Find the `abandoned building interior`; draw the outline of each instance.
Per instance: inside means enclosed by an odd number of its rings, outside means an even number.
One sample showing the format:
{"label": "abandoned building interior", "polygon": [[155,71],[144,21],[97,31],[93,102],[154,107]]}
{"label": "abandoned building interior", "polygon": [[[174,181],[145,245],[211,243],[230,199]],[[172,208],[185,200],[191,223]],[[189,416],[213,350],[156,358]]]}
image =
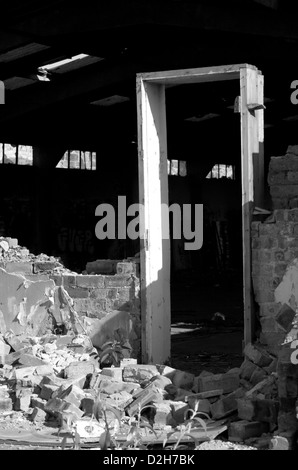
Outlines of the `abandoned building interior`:
{"label": "abandoned building interior", "polygon": [[[294,90],[291,84],[297,79],[296,62],[298,31],[286,2],[253,0],[220,2],[187,0],[108,2],[85,1],[82,7],[67,0],[21,1],[13,0],[4,7],[5,22],[0,26],[0,75],[5,91],[5,104],[0,107],[0,240],[15,240],[21,248],[18,259],[3,254],[0,265],[10,278],[1,273],[0,294],[4,297],[21,271],[31,281],[53,283],[66,289],[78,313],[98,321],[118,310],[132,316],[135,328],[132,343],[137,361],[147,360],[143,345],[146,287],[144,281],[143,247],[137,239],[97,239],[95,231],[97,205],[111,203],[117,214],[118,196],[125,196],[127,206],[141,201],[142,182],[140,174],[141,146],[137,77],[168,71],[185,71],[239,64],[248,64],[264,77],[264,92],[252,115],[264,116],[264,137],[257,154],[261,160],[259,174],[255,157],[252,173],[246,175],[242,165],[243,137],[241,106],[242,81],[234,79],[171,84],[165,86],[168,204],[203,204],[203,246],[198,250],[185,250],[183,239],[174,239],[171,221],[170,262],[171,353],[163,359],[170,366],[198,376],[204,369],[218,375],[241,366],[248,337],[277,359],[289,326],[275,324],[275,317],[282,314],[293,320],[297,308],[296,287],[288,288],[287,274],[298,281],[296,272],[298,207],[298,109],[291,97]],[[251,256],[247,270],[244,261],[243,198],[245,177],[253,178],[258,199],[253,199],[249,214]],[[291,378],[293,390],[281,396],[280,411],[287,417],[279,425],[280,433],[298,429],[293,414],[297,396],[297,373],[292,370],[280,380]],[[247,276],[251,287],[249,335],[245,337],[244,293]],[[38,320],[29,330],[39,337],[49,332]],[[5,329],[20,334],[7,315]],[[128,277],[132,273],[134,277],[133,289]],[[95,284],[94,276],[99,276],[101,284]]]}

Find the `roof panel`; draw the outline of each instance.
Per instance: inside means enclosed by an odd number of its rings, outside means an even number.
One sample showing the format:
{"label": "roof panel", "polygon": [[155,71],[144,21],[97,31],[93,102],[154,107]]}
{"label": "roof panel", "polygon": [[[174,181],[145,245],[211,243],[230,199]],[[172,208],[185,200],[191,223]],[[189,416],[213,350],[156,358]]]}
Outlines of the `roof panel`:
{"label": "roof panel", "polygon": [[103,60],[103,58],[99,57],[91,56],[83,54],[78,55],[71,58],[67,58],[61,61],[39,67],[39,69],[50,71],[52,73],[58,73],[60,74],[72,71]]}
{"label": "roof panel", "polygon": [[43,44],[35,43],[29,43],[27,45],[12,49],[7,52],[0,55],[0,63],[7,63],[34,54],[47,49],[51,47]]}
{"label": "roof panel", "polygon": [[8,79],[4,80],[4,85],[6,90],[13,90],[30,85],[36,82],[35,81],[35,80],[27,78],[14,76]]}

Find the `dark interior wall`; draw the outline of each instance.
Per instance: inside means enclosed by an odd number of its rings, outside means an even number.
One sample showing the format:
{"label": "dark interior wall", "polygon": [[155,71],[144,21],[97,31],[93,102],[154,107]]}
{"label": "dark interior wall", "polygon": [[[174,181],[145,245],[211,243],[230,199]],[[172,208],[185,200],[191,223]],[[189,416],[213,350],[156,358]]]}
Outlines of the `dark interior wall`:
{"label": "dark interior wall", "polygon": [[[34,146],[34,166],[1,165],[0,182],[0,235],[18,238],[20,244],[28,248],[35,253],[43,252],[51,255],[60,256],[65,265],[73,270],[82,271],[88,261],[102,258],[121,259],[135,254],[138,250],[138,246],[126,239],[116,244],[114,240],[98,240],[95,235],[95,226],[99,218],[95,216],[95,208],[102,203],[108,203],[114,206],[117,215],[118,195],[125,195],[129,204],[135,199],[134,186],[138,176],[134,171],[136,165],[130,163],[134,155],[135,147],[124,145],[119,142],[109,149],[100,148],[97,154],[97,171],[58,169],[55,166],[63,154],[64,149],[43,145]],[[122,158],[114,159],[121,149]]]}

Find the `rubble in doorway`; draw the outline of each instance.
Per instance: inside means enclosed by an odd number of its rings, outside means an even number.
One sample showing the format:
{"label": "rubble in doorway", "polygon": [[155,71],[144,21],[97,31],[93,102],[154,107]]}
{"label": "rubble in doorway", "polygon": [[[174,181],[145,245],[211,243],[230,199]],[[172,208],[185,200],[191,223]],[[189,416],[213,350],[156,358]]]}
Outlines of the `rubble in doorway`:
{"label": "rubble in doorway", "polygon": [[[285,446],[286,437],[278,436],[277,425],[278,409],[276,359],[259,346],[249,344],[245,349],[245,359],[241,367],[221,374],[202,371],[197,375],[162,365],[137,364],[136,359],[125,358],[116,366],[106,367],[100,361],[99,350],[94,348],[88,335],[72,333],[65,335],[48,334],[40,337],[8,333],[0,336],[0,442],[5,442],[5,436],[11,436],[13,427],[38,430],[54,428],[61,438],[74,432],[79,435],[82,442],[95,441],[99,444],[105,434],[107,421],[113,439],[120,445],[128,442],[141,419],[145,426],[140,428],[143,442],[150,445],[162,444],[166,438],[169,444],[189,425],[190,432],[198,442],[210,441],[209,447],[205,445],[202,449],[214,448],[241,449],[242,444],[256,449],[271,448],[279,441]],[[190,421],[193,416],[204,419],[206,428],[196,421]],[[225,442],[221,447],[218,441]]]}

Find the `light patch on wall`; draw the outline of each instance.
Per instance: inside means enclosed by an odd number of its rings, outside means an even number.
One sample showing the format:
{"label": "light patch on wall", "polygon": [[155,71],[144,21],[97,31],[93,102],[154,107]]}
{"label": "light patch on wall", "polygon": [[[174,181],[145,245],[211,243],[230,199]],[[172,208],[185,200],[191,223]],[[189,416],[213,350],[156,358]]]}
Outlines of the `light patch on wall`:
{"label": "light patch on wall", "polygon": [[207,174],[206,178],[211,179],[219,179],[224,178],[231,179],[235,180],[235,166],[233,165],[221,164],[217,164],[215,165],[214,165],[211,171]]}
{"label": "light patch on wall", "polygon": [[177,159],[172,159],[167,161],[168,171],[168,175],[173,176],[180,176],[184,177],[187,176],[187,166],[186,161],[176,160]]}
{"label": "light patch on wall", "polygon": [[64,153],[64,155],[56,166],[56,168],[65,169],[69,169],[92,170],[96,170],[96,152],[76,150],[69,150]]}

